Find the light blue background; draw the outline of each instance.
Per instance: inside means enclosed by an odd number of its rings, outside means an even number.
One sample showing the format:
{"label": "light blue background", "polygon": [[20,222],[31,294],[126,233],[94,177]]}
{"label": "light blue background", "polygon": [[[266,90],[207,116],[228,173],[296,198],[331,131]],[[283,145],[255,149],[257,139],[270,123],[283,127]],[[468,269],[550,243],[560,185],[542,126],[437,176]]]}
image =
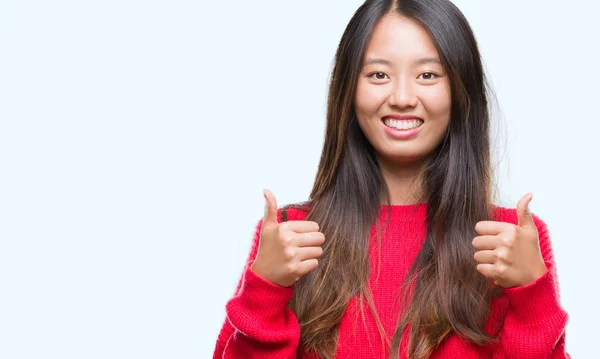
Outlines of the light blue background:
{"label": "light blue background", "polygon": [[[327,83],[335,49],[344,28],[361,1],[89,1],[14,1],[0,1],[0,358],[210,358],[224,315],[224,305],[232,294],[244,264],[254,227],[263,213],[262,188],[272,189],[280,204],[307,199],[315,175],[323,137]],[[562,302],[570,315],[566,346],[574,358],[597,358],[598,308],[598,202],[599,62],[597,1],[456,1],[473,26],[500,103],[496,148],[502,204],[514,207],[523,193],[534,192],[531,209],[546,221],[550,229],[559,273]]]}

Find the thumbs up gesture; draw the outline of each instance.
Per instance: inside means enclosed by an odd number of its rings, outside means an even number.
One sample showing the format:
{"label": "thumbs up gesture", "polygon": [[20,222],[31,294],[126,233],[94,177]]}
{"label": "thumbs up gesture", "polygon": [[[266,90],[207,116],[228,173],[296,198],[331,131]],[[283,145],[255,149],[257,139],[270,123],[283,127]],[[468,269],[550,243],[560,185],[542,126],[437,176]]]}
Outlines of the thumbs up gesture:
{"label": "thumbs up gesture", "polygon": [[504,288],[508,288],[527,285],[533,282],[546,273],[547,269],[540,251],[538,232],[528,207],[533,195],[529,192],[518,201],[517,210],[518,224],[492,221],[481,221],[476,224],[475,231],[480,235],[473,239],[472,244],[476,251],[474,258],[477,263],[477,270],[486,277],[492,279],[494,283]]}
{"label": "thumbs up gesture", "polygon": [[251,270],[260,277],[275,284],[285,287],[291,286],[303,275],[315,269],[318,264],[318,259],[323,253],[322,245],[326,242],[323,233],[319,232],[319,225],[312,221],[289,221],[278,224],[277,217],[277,205],[275,197],[269,190],[265,190],[264,194],[266,201],[265,212],[262,224],[259,246],[256,259],[251,266]]}

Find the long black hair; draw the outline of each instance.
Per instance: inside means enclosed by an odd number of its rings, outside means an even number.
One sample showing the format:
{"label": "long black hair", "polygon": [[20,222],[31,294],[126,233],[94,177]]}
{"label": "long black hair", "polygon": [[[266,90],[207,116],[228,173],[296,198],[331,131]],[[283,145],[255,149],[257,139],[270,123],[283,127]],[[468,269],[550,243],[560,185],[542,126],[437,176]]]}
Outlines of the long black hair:
{"label": "long black hair", "polygon": [[[309,211],[306,219],[318,222],[327,239],[319,267],[297,281],[291,305],[301,325],[301,351],[315,352],[325,359],[334,357],[337,345],[338,325],[351,298],[357,295],[369,305],[377,321],[383,344],[390,344],[391,358],[396,358],[402,334],[410,322],[409,358],[427,358],[439,343],[453,331],[470,342],[481,346],[497,338],[483,331],[491,299],[500,293],[489,286],[489,281],[476,271],[471,243],[476,222],[491,219],[492,187],[492,168],[490,164],[488,89],[475,37],[464,15],[449,0],[367,0],[356,12],[347,26],[337,49],[329,88],[325,139],[315,181],[309,200]],[[420,202],[427,202],[426,220],[427,236],[421,250],[405,278],[403,302],[407,306],[405,315],[400,318],[393,339],[387,339],[368,290],[369,266],[369,233],[378,216],[381,198],[389,198],[388,190],[375,157],[374,149],[358,126],[354,105],[357,83],[368,42],[377,23],[386,15],[399,15],[412,19],[424,28],[432,38],[451,85],[451,117],[445,137],[424,165],[424,195]]]}

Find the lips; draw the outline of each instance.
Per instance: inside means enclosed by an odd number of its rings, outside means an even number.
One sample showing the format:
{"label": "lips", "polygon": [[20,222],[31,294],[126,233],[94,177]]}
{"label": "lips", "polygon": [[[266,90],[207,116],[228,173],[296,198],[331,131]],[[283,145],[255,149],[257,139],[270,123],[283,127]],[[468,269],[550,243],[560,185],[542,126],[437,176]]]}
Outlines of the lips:
{"label": "lips", "polygon": [[424,122],[421,118],[415,115],[408,115],[390,114],[382,117],[382,122],[386,127],[400,131],[404,131],[414,129],[422,126]]}
{"label": "lips", "polygon": [[391,114],[383,117],[381,122],[387,135],[394,139],[401,140],[409,139],[415,137],[420,131],[424,122],[420,117],[412,115],[401,115]]}
{"label": "lips", "polygon": [[424,120],[420,117],[413,115],[401,115],[391,114],[383,117],[382,120],[388,119],[399,120],[419,120],[423,121]]}
{"label": "lips", "polygon": [[423,121],[419,120],[395,120],[387,118],[383,120],[383,122],[385,126],[399,130],[407,130],[419,127],[423,124]]}

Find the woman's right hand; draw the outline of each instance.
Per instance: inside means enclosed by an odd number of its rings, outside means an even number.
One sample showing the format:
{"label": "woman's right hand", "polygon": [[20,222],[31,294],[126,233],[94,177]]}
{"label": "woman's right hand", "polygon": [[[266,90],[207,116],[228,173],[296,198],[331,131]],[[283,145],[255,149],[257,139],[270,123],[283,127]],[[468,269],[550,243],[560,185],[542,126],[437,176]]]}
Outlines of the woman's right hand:
{"label": "woman's right hand", "polygon": [[324,234],[320,232],[318,223],[311,221],[288,221],[281,223],[276,222],[278,209],[275,197],[269,190],[265,190],[264,194],[266,201],[265,212],[262,224],[259,246],[256,259],[251,266],[251,270],[260,277],[272,283],[285,287],[291,286],[302,276],[315,269],[318,265],[318,259],[323,253],[322,245],[325,241]]}

